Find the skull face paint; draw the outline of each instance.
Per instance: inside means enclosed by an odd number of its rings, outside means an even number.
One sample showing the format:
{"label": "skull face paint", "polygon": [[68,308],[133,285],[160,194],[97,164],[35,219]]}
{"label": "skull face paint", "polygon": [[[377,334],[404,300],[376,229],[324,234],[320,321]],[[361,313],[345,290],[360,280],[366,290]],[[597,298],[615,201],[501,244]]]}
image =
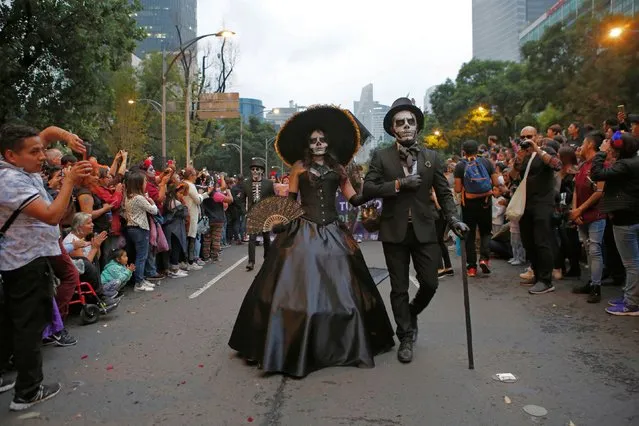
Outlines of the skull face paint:
{"label": "skull face paint", "polygon": [[253,181],[261,181],[263,177],[263,171],[260,167],[256,167],[254,166],[252,167],[251,168],[251,173]]}
{"label": "skull face paint", "polygon": [[309,147],[313,156],[322,156],[326,154],[328,145],[326,138],[323,132],[319,130],[315,130],[311,135],[309,139]]}
{"label": "skull face paint", "polygon": [[400,111],[393,116],[393,124],[392,129],[397,141],[401,144],[412,144],[414,141],[417,134],[417,120],[415,115],[409,111]]}

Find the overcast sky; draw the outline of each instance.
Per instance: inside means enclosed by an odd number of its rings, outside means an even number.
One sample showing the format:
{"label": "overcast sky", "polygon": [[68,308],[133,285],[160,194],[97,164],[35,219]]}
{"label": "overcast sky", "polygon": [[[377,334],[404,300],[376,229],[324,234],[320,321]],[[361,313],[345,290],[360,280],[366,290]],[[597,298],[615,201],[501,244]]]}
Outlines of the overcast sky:
{"label": "overcast sky", "polygon": [[267,109],[287,106],[290,99],[301,105],[331,103],[352,109],[353,101],[359,99],[362,86],[373,82],[375,100],[390,105],[394,99],[409,93],[421,108],[426,88],[442,83],[447,77],[454,78],[460,66],[472,58],[471,0],[450,0],[440,1],[418,0],[389,1],[373,0],[198,0],[198,35],[215,32],[224,27],[237,32],[235,40],[239,47],[239,61],[229,91],[239,92],[241,97],[260,98]]}

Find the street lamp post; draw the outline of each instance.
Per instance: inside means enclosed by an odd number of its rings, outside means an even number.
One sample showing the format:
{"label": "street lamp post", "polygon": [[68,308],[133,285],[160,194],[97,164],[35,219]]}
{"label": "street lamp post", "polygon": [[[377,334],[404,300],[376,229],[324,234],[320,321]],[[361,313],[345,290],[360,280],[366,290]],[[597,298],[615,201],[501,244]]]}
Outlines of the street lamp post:
{"label": "street lamp post", "polygon": [[269,139],[267,138],[265,138],[265,160],[264,158],[265,163],[265,167],[268,171],[268,148],[270,143],[275,141],[275,138],[277,137],[273,137]]}
{"label": "street lamp post", "polygon": [[[162,57],[162,143],[162,147],[163,167],[165,167],[166,157],[166,86],[168,73],[179,57],[183,55],[186,50],[201,39],[213,36],[227,38],[236,34],[228,30],[223,30],[216,33],[208,34],[200,36],[186,42],[179,47],[180,51],[167,66],[166,61],[166,52],[163,48]],[[190,166],[190,107],[190,91],[188,87],[186,89],[186,106],[185,110],[186,130],[186,165]]]}
{"label": "street lamp post", "polygon": [[237,149],[240,155],[240,175],[243,176],[243,151],[241,146],[233,143],[222,143],[221,146],[224,147],[229,146],[234,148]]}

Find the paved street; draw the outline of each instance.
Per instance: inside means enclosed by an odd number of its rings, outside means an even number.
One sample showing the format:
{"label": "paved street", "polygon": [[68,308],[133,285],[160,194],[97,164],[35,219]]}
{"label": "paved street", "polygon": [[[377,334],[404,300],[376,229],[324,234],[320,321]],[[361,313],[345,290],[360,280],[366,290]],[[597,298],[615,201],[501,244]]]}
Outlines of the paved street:
{"label": "paved street", "polygon": [[[470,280],[476,370],[467,369],[461,277],[458,258],[454,258],[457,276],[444,279],[431,307],[420,318],[420,335],[413,364],[399,365],[394,351],[377,357],[375,369],[339,368],[324,369],[298,381],[277,375],[263,377],[256,368],[247,366],[226,346],[234,319],[245,292],[255,274],[245,272],[243,259],[247,246],[227,248],[219,265],[211,265],[183,280],[165,280],[153,294],[129,293],[118,309],[95,325],[79,326],[77,317],[70,321],[69,330],[80,339],[77,346],[66,348],[46,347],[44,351],[46,380],[63,382],[63,394],[24,413],[9,413],[10,392],[0,396],[0,424],[5,425],[154,425],[239,425],[251,423],[261,425],[570,425],[639,425],[639,321],[635,318],[613,318],[603,312],[604,304],[593,306],[568,291],[573,282],[560,282],[556,293],[530,297],[516,276],[522,269],[495,260],[493,276]],[[380,243],[370,242],[361,244],[370,267],[385,267]],[[531,417],[521,409],[530,404],[542,406],[549,411],[545,417]],[[520,379],[515,383],[499,383],[490,377],[496,373],[513,373]],[[390,312],[388,279],[379,285]],[[604,287],[605,298],[618,295],[619,288]],[[197,292],[226,270],[227,274],[203,291]]]}

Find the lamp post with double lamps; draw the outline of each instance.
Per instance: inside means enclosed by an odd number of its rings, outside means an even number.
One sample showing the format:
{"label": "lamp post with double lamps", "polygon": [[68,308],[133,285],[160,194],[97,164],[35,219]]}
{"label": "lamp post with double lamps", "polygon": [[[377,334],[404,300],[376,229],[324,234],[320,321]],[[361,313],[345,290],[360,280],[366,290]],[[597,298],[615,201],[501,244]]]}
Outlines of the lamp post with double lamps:
{"label": "lamp post with double lamps", "polygon": [[[165,166],[166,156],[166,94],[167,76],[172,67],[179,58],[184,55],[186,49],[187,49],[200,40],[209,37],[216,37],[227,38],[236,34],[232,31],[226,30],[222,30],[218,32],[199,36],[182,44],[179,48],[179,52],[167,66],[166,61],[166,53],[163,49],[162,56],[162,100],[161,104],[162,122],[162,149],[163,167]],[[185,122],[186,128],[186,165],[190,166],[190,111],[191,107],[190,102],[190,91],[187,87],[186,93]]]}

